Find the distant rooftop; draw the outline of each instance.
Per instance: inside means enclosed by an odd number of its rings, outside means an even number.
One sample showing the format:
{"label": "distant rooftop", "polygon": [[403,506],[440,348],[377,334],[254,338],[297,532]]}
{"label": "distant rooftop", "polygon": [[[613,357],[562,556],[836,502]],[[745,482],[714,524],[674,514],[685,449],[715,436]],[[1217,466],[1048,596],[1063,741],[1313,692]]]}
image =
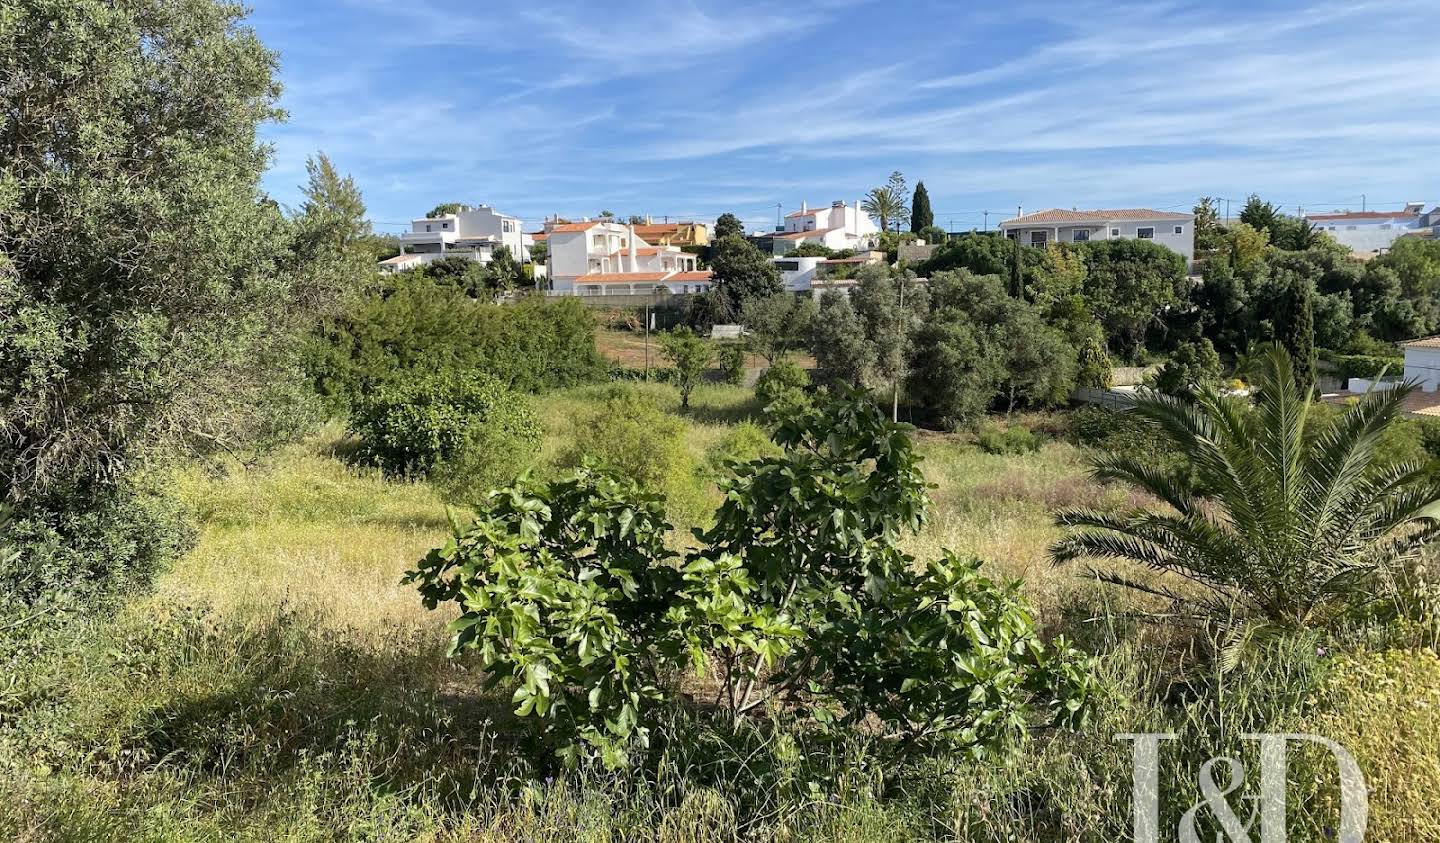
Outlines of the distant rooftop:
{"label": "distant rooftop", "polygon": [[1032,224],[1081,223],[1102,223],[1116,221],[1151,221],[1192,220],[1194,214],[1166,212],[1150,209],[1105,209],[1081,211],[1053,208],[1003,221],[1000,226],[1014,226]]}

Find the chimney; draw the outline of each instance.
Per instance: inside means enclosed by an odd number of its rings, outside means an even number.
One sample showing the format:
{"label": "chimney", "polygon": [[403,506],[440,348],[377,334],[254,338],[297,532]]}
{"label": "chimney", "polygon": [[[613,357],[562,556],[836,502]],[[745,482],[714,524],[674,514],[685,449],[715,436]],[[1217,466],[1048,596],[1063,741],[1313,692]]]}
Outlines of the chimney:
{"label": "chimney", "polygon": [[632,273],[638,272],[638,252],[636,244],[636,237],[633,225],[627,225],[629,253],[629,267],[628,271]]}
{"label": "chimney", "polygon": [[808,203],[804,200],[802,200],[802,207],[801,209],[802,213],[808,212]]}
{"label": "chimney", "polygon": [[645,218],[647,227],[649,225],[653,225],[653,218],[647,214]]}

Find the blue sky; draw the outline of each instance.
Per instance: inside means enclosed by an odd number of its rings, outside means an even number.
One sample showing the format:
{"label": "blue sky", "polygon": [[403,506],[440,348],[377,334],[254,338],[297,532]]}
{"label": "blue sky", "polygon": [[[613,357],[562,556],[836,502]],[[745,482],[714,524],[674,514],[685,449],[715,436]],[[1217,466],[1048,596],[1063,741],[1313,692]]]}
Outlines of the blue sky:
{"label": "blue sky", "polygon": [[897,169],[927,185],[939,223],[961,231],[1014,214],[1016,206],[1189,208],[1200,194],[1241,199],[1253,190],[1294,210],[1361,206],[1392,208],[1409,199],[1440,203],[1440,15],[1436,0],[1292,0],[1288,2],[876,2],[829,0],[782,3],[657,1],[481,3],[404,0],[255,0],[251,24],[280,56],[287,122],[264,130],[276,156],[265,185],[280,202],[296,204],[306,156],[322,149],[359,182],[378,230],[396,231],[440,201],[485,202],[537,226],[548,213],[574,217],[601,212],[705,219],[733,210],[754,229],[773,225],[776,209],[857,198]]}

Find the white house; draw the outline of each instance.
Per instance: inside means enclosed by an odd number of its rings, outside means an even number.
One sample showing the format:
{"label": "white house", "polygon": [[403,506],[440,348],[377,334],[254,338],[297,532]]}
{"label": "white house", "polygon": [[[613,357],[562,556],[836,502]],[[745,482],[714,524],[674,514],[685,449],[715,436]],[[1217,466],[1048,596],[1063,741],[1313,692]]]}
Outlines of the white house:
{"label": "white house", "polygon": [[485,263],[490,262],[496,248],[508,248],[517,261],[529,260],[530,237],[521,231],[521,219],[500,213],[484,204],[474,208],[465,207],[456,213],[412,220],[412,230],[401,235],[402,262],[381,262],[382,271],[395,272],[450,256],[459,256]]}
{"label": "white house", "polygon": [[1440,336],[1433,336],[1400,344],[1404,353],[1404,380],[1417,383],[1422,392],[1435,392],[1440,386]]}
{"label": "white house", "polygon": [[1409,203],[1403,211],[1388,211],[1341,212],[1307,215],[1305,219],[1341,244],[1356,252],[1382,253],[1390,248],[1396,240],[1406,236],[1423,237],[1435,237],[1440,226],[1440,205],[1427,213],[1423,211],[1424,203]]}
{"label": "white house", "polygon": [[548,275],[552,295],[631,295],[650,294],[662,287],[671,293],[681,294],[706,292],[711,286],[711,272],[696,270],[697,257],[676,246],[652,246],[635,234],[635,227],[612,221],[585,221],[552,225],[548,232]]}
{"label": "white house", "polygon": [[857,250],[870,249],[875,243],[880,230],[861,209],[861,203],[857,200],[853,207],[839,200],[824,208],[811,209],[803,202],[801,210],[785,216],[784,231],[777,231],[773,236],[775,255],[782,255],[807,242],[820,244],[832,250],[852,249]]}
{"label": "white house", "polygon": [[1050,209],[1002,221],[998,227],[1004,235],[1028,245],[1042,247],[1055,242],[1082,242],[1113,239],[1145,239],[1162,245],[1183,256],[1188,268],[1194,260],[1194,214],[1165,212],[1148,209],[1070,210]]}
{"label": "white house", "polygon": [[853,270],[857,270],[864,265],[884,262],[884,252],[862,252],[852,257],[827,259],[822,257],[779,256],[772,259],[786,291],[794,293],[816,292],[835,289],[847,289],[854,286]]}

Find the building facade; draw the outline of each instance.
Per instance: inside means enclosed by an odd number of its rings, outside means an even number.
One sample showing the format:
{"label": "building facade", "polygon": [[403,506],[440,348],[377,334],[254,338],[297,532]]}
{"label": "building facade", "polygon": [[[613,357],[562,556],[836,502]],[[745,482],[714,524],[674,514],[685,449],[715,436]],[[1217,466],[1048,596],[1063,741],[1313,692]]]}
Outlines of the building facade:
{"label": "building facade", "polygon": [[1434,238],[1440,225],[1440,205],[1428,212],[1423,211],[1424,203],[1409,203],[1403,211],[1389,212],[1380,211],[1346,212],[1306,215],[1305,220],[1353,252],[1362,253],[1384,253],[1402,236]]}
{"label": "building facade", "polygon": [[771,236],[773,254],[781,256],[805,243],[815,243],[835,251],[850,249],[858,251],[867,250],[875,246],[880,230],[861,209],[859,200],[852,206],[842,201],[833,202],[829,207],[810,209],[807,203],[802,203],[802,209],[786,216],[782,229]]}
{"label": "building facade", "polygon": [[506,248],[518,262],[529,261],[530,238],[521,231],[521,219],[500,213],[484,205],[437,217],[412,220],[412,230],[400,235],[402,255],[380,263],[380,270],[388,272],[398,272],[454,255],[487,264],[492,259],[496,249]]}
{"label": "building facade", "polygon": [[697,270],[697,257],[674,245],[654,246],[636,234],[637,227],[612,221],[585,221],[577,223],[554,224],[547,232],[549,290],[554,295],[633,295],[652,294],[660,290],[677,294],[706,292],[711,286],[711,272]]}
{"label": "building facade", "polygon": [[1068,243],[1115,239],[1136,239],[1149,240],[1170,249],[1184,257],[1188,268],[1194,263],[1194,214],[1165,212],[1148,209],[1072,210],[1050,209],[1002,221],[998,227],[1005,236],[1031,246],[1041,247],[1058,242]]}

